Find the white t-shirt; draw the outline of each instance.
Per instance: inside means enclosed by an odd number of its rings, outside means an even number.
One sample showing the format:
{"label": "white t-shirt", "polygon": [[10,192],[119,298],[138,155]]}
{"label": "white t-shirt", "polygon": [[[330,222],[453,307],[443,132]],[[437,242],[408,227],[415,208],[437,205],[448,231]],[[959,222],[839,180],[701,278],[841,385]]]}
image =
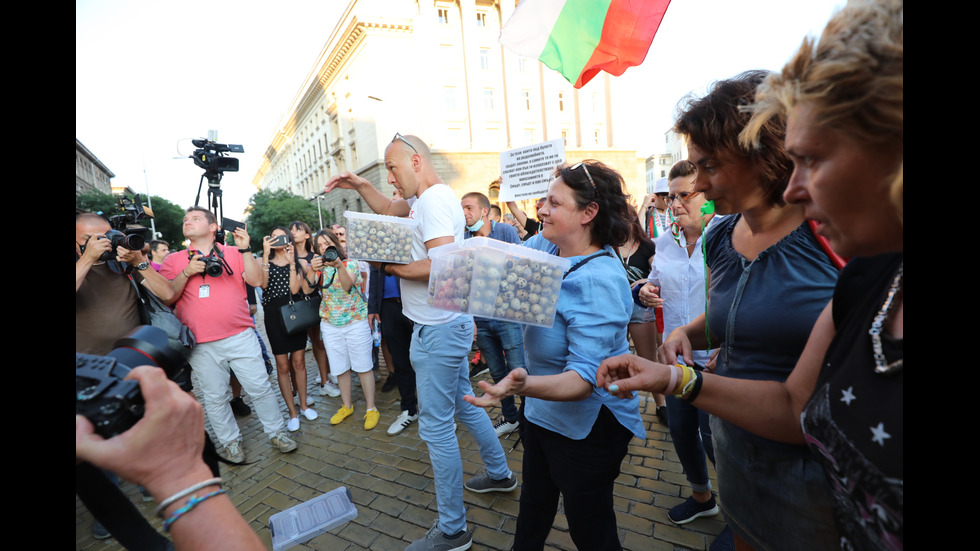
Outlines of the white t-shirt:
{"label": "white t-shirt", "polygon": [[[450,187],[445,184],[437,184],[425,190],[411,206],[409,218],[420,221],[414,230],[411,252],[413,262],[429,258],[425,242],[441,237],[452,236],[455,243],[464,240],[465,220],[460,201]],[[417,324],[436,325],[448,323],[462,314],[437,309],[427,304],[428,292],[428,283],[401,279],[401,288],[403,314]]]}

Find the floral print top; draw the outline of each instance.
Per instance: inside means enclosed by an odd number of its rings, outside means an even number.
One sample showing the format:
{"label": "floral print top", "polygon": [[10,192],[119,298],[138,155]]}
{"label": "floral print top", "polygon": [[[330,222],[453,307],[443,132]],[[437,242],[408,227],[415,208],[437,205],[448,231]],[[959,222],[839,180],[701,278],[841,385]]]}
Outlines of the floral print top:
{"label": "floral print top", "polygon": [[322,300],[319,311],[321,319],[336,327],[342,327],[357,321],[363,321],[367,319],[367,305],[359,289],[362,279],[356,260],[347,259],[344,264],[353,281],[353,285],[349,292],[344,290],[336,269],[332,267],[325,267],[321,274],[322,294]]}

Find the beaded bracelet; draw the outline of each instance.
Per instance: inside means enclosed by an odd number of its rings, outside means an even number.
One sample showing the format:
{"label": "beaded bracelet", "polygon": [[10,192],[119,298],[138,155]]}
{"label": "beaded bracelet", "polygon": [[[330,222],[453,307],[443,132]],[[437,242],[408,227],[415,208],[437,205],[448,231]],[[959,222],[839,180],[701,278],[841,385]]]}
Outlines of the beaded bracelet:
{"label": "beaded bracelet", "polygon": [[216,484],[220,486],[222,484],[222,480],[219,476],[193,485],[175,494],[161,502],[154,512],[154,514],[162,518],[164,509],[179,499],[205,487]]}
{"label": "beaded bracelet", "polygon": [[163,525],[163,530],[169,532],[171,526],[182,516],[200,503],[212,497],[225,493],[225,489],[221,489],[211,492],[200,497],[196,496],[192,496],[185,505],[176,510],[170,517],[166,519]]}

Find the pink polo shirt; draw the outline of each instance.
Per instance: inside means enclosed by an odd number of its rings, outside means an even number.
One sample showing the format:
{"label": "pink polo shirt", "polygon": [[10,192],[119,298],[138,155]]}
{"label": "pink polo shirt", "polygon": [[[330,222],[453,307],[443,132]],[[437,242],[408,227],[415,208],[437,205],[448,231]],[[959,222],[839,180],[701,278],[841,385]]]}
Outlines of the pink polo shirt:
{"label": "pink polo shirt", "polygon": [[[182,293],[175,304],[175,312],[179,319],[192,330],[197,341],[201,343],[215,341],[238,334],[247,329],[254,327],[254,323],[249,313],[243,276],[244,266],[242,255],[236,248],[217,245],[233,272],[230,276],[224,271],[217,277],[206,276],[202,273],[193,275],[188,281]],[[174,280],[189,263],[190,259],[187,251],[182,251],[167,256],[160,270],[161,274],[169,280]],[[202,286],[207,286],[206,293],[202,292]]]}

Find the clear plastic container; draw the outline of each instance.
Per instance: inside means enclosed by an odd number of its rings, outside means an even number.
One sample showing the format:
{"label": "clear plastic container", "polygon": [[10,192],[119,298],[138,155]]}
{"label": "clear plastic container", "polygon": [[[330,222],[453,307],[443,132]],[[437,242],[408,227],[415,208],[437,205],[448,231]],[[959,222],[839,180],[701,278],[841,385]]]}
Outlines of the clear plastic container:
{"label": "clear plastic container", "polygon": [[351,258],[359,260],[403,264],[411,263],[411,248],[414,230],[418,224],[417,220],[384,215],[346,211],[344,215],[347,220],[347,255]]}
{"label": "clear plastic container", "polygon": [[271,516],[268,523],[273,536],[273,551],[281,551],[290,548],[346,523],[357,517],[358,513],[347,487],[341,487]]}
{"label": "clear plastic container", "polygon": [[470,314],[475,316],[549,327],[553,325],[563,275],[570,267],[570,260],[532,249],[483,237],[476,237],[433,249],[428,253],[432,262],[429,283],[429,305],[440,309]]}

